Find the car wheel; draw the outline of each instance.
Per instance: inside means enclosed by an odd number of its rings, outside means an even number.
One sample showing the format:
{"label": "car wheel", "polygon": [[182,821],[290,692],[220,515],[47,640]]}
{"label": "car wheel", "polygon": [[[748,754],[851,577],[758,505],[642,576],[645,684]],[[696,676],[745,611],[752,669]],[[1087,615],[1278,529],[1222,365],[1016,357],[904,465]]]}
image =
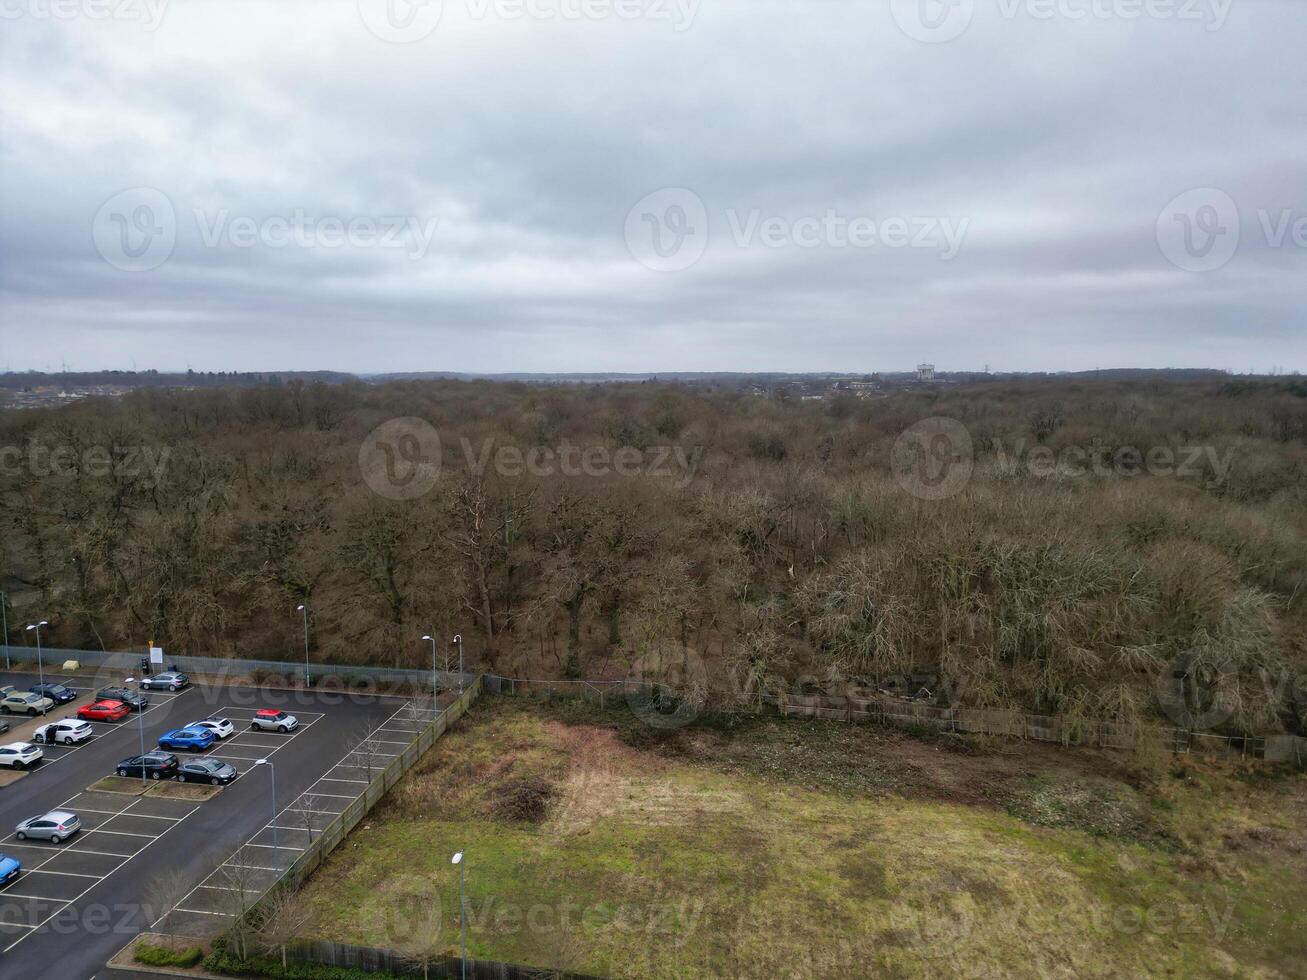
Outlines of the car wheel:
{"label": "car wheel", "polygon": [[0,712],[3,712],[3,714],[7,715],[11,713],[11,709],[6,705],[0,705]]}
{"label": "car wheel", "polygon": [[51,843],[56,845],[62,842],[62,838],[57,834],[53,834],[50,838]]}
{"label": "car wheel", "polygon": [[33,708],[29,708],[27,712],[28,716],[32,718],[36,717],[38,713],[37,709]]}
{"label": "car wheel", "polygon": [[34,742],[43,744],[45,740],[45,736],[42,734],[36,734],[33,738]]}
{"label": "car wheel", "polygon": [[72,744],[73,740],[72,736],[66,736],[63,740],[63,744],[66,746]]}
{"label": "car wheel", "polygon": [[288,728],[283,725],[279,725],[277,729],[279,732],[284,734],[288,732]]}
{"label": "car wheel", "polygon": [[25,832],[19,831],[14,835],[18,841],[24,841],[28,838]]}
{"label": "car wheel", "polygon": [[259,726],[255,723],[252,722],[250,726],[251,730],[258,730]]}
{"label": "car wheel", "polygon": [[216,777],[211,779],[212,785],[221,785],[221,780]]}
{"label": "car wheel", "polygon": [[128,775],[128,771],[121,767],[118,771],[118,775],[121,777],[125,777]]}
{"label": "car wheel", "polygon": [[155,780],[159,780],[161,778],[161,774],[159,772],[151,773],[151,778]]}
{"label": "car wheel", "polygon": [[171,692],[175,693],[179,690],[178,686],[174,685],[173,685],[168,688]]}
{"label": "car wheel", "polygon": [[25,768],[25,763],[21,761],[15,761],[14,768],[21,770]]}

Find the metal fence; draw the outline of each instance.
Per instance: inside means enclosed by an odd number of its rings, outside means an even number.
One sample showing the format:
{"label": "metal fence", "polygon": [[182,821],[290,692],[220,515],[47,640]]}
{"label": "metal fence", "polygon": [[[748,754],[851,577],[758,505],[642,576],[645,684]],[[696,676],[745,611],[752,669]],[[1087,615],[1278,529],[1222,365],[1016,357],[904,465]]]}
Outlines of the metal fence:
{"label": "metal fence", "polygon": [[308,875],[318,868],[330,853],[405,774],[448,728],[465,713],[481,692],[480,678],[474,678],[470,686],[425,728],[379,773],[370,779],[362,794],[354,800],[329,824],[317,836],[309,847],[297,857],[281,878],[281,883],[297,888]]}
{"label": "metal fence", "polygon": [[[165,655],[164,669],[174,666],[188,673],[215,675],[283,678],[287,684],[296,684],[307,674],[317,686],[329,680],[344,682],[367,682],[391,686],[411,685],[429,690],[433,683],[433,672],[429,670],[381,667],[377,666],[248,659]],[[122,673],[138,670],[146,656],[143,652],[94,651],[44,647],[39,653],[46,670],[54,670],[65,661],[74,660],[89,668]],[[476,674],[437,670],[434,680],[442,690],[470,684]],[[38,657],[37,647],[7,647],[6,664],[36,664]]]}

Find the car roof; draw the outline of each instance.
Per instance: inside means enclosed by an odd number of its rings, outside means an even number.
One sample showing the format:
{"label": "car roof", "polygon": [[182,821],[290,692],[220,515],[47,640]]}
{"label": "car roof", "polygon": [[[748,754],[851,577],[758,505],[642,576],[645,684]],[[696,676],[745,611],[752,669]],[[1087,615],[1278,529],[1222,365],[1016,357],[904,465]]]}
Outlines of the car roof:
{"label": "car roof", "polygon": [[21,751],[26,751],[34,748],[34,746],[29,743],[23,742],[17,742],[7,743],[3,745],[0,745],[0,748],[4,748],[13,749]]}
{"label": "car roof", "polygon": [[71,811],[63,810],[51,810],[44,814],[38,819],[54,819],[60,822],[64,822],[69,819],[75,819],[77,815]]}
{"label": "car roof", "polygon": [[114,699],[105,698],[97,701],[91,706],[121,706],[124,702]]}
{"label": "car roof", "polygon": [[279,715],[283,713],[282,709],[267,708],[257,710],[257,715],[262,716],[272,716]]}

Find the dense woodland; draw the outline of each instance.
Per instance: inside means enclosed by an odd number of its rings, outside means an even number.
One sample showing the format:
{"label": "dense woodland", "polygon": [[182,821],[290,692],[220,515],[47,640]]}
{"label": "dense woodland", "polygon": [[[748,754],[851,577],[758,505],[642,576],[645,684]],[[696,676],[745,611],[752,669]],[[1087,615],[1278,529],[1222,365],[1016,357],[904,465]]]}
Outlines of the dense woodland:
{"label": "dense woodland", "polygon": [[[270,385],[181,391],[145,389],[50,410],[0,412],[1,587],[7,596],[12,643],[28,642],[13,624],[48,618],[48,645],[137,650],[151,637],[174,653],[283,658],[303,648],[298,603],[308,602],[314,659],[399,665],[430,663],[421,635],[463,635],[471,663],[511,676],[619,677],[652,651],[702,659],[715,686],[746,697],[806,675],[877,683],[894,674],[936,673],[941,697],[963,702],[1129,720],[1154,716],[1153,677],[1179,661],[1234,685],[1238,725],[1260,731],[1302,726],[1307,634],[1307,390],[1301,379],[1193,381],[1036,380],[902,388],[864,398],[801,399],[776,390],[651,383],[553,387],[466,381]],[[958,495],[932,502],[907,493],[891,469],[892,446],[904,428],[927,416],[949,416],[968,427],[977,454],[974,475]],[[434,488],[411,500],[392,500],[369,489],[360,467],[360,446],[378,424],[411,415],[439,430],[444,460]],[[538,475],[520,467],[469,471],[462,441],[473,447],[633,447],[645,452],[639,475]],[[1123,447],[1176,454],[1170,470],[1140,464]],[[1097,469],[1046,473],[1048,460],[1103,460]],[[679,448],[650,473],[664,446]]]}

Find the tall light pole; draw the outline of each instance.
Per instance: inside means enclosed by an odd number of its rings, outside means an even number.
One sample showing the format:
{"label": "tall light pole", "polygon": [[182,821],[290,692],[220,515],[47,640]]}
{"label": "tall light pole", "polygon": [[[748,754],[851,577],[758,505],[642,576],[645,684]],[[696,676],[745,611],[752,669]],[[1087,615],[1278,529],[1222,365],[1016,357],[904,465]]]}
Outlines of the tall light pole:
{"label": "tall light pole", "polygon": [[458,647],[459,694],[463,694],[463,651],[461,634],[454,634],[452,642]]}
{"label": "tall light pole", "polygon": [[272,820],[270,825],[272,830],[273,842],[273,848],[277,849],[278,842],[276,821],[277,817],[277,810],[275,784],[275,769],[273,763],[266,758],[256,760],[256,766],[261,766],[265,765],[269,767],[271,778],[272,812]]}
{"label": "tall light pole", "polygon": [[309,639],[307,615],[307,604],[304,603],[297,606],[297,611],[301,611],[303,615],[304,648],[305,654],[305,687],[310,687],[309,648]]}
{"label": "tall light pole", "polygon": [[6,670],[11,669],[10,656],[7,627],[7,594],[0,590],[0,621],[3,625],[3,631],[6,665]]}
{"label": "tall light pole", "polygon": [[464,881],[465,867],[463,860],[464,855],[461,851],[452,856],[451,863],[458,866],[459,870],[460,900],[461,972],[462,980],[466,980],[467,972],[466,923],[466,918]]}
{"label": "tall light pole", "polygon": [[[143,719],[145,709],[143,704],[138,704],[137,707],[141,756],[145,756],[144,724]],[[125,679],[125,683],[130,684],[134,682],[137,684],[137,694],[141,695],[141,681],[130,676]],[[142,762],[141,775],[143,786],[146,784],[146,777],[144,765]]]}
{"label": "tall light pole", "polygon": [[26,631],[36,630],[36,634],[38,654],[38,665],[39,683],[44,684],[41,644],[40,628],[48,625],[48,621],[43,620],[38,623],[30,624],[26,627]]}
{"label": "tall light pole", "polygon": [[436,641],[433,635],[427,634],[423,634],[422,639],[431,642],[432,648],[432,672],[433,694],[433,712],[436,708],[438,697],[438,681],[436,671],[436,664],[437,648]]}

